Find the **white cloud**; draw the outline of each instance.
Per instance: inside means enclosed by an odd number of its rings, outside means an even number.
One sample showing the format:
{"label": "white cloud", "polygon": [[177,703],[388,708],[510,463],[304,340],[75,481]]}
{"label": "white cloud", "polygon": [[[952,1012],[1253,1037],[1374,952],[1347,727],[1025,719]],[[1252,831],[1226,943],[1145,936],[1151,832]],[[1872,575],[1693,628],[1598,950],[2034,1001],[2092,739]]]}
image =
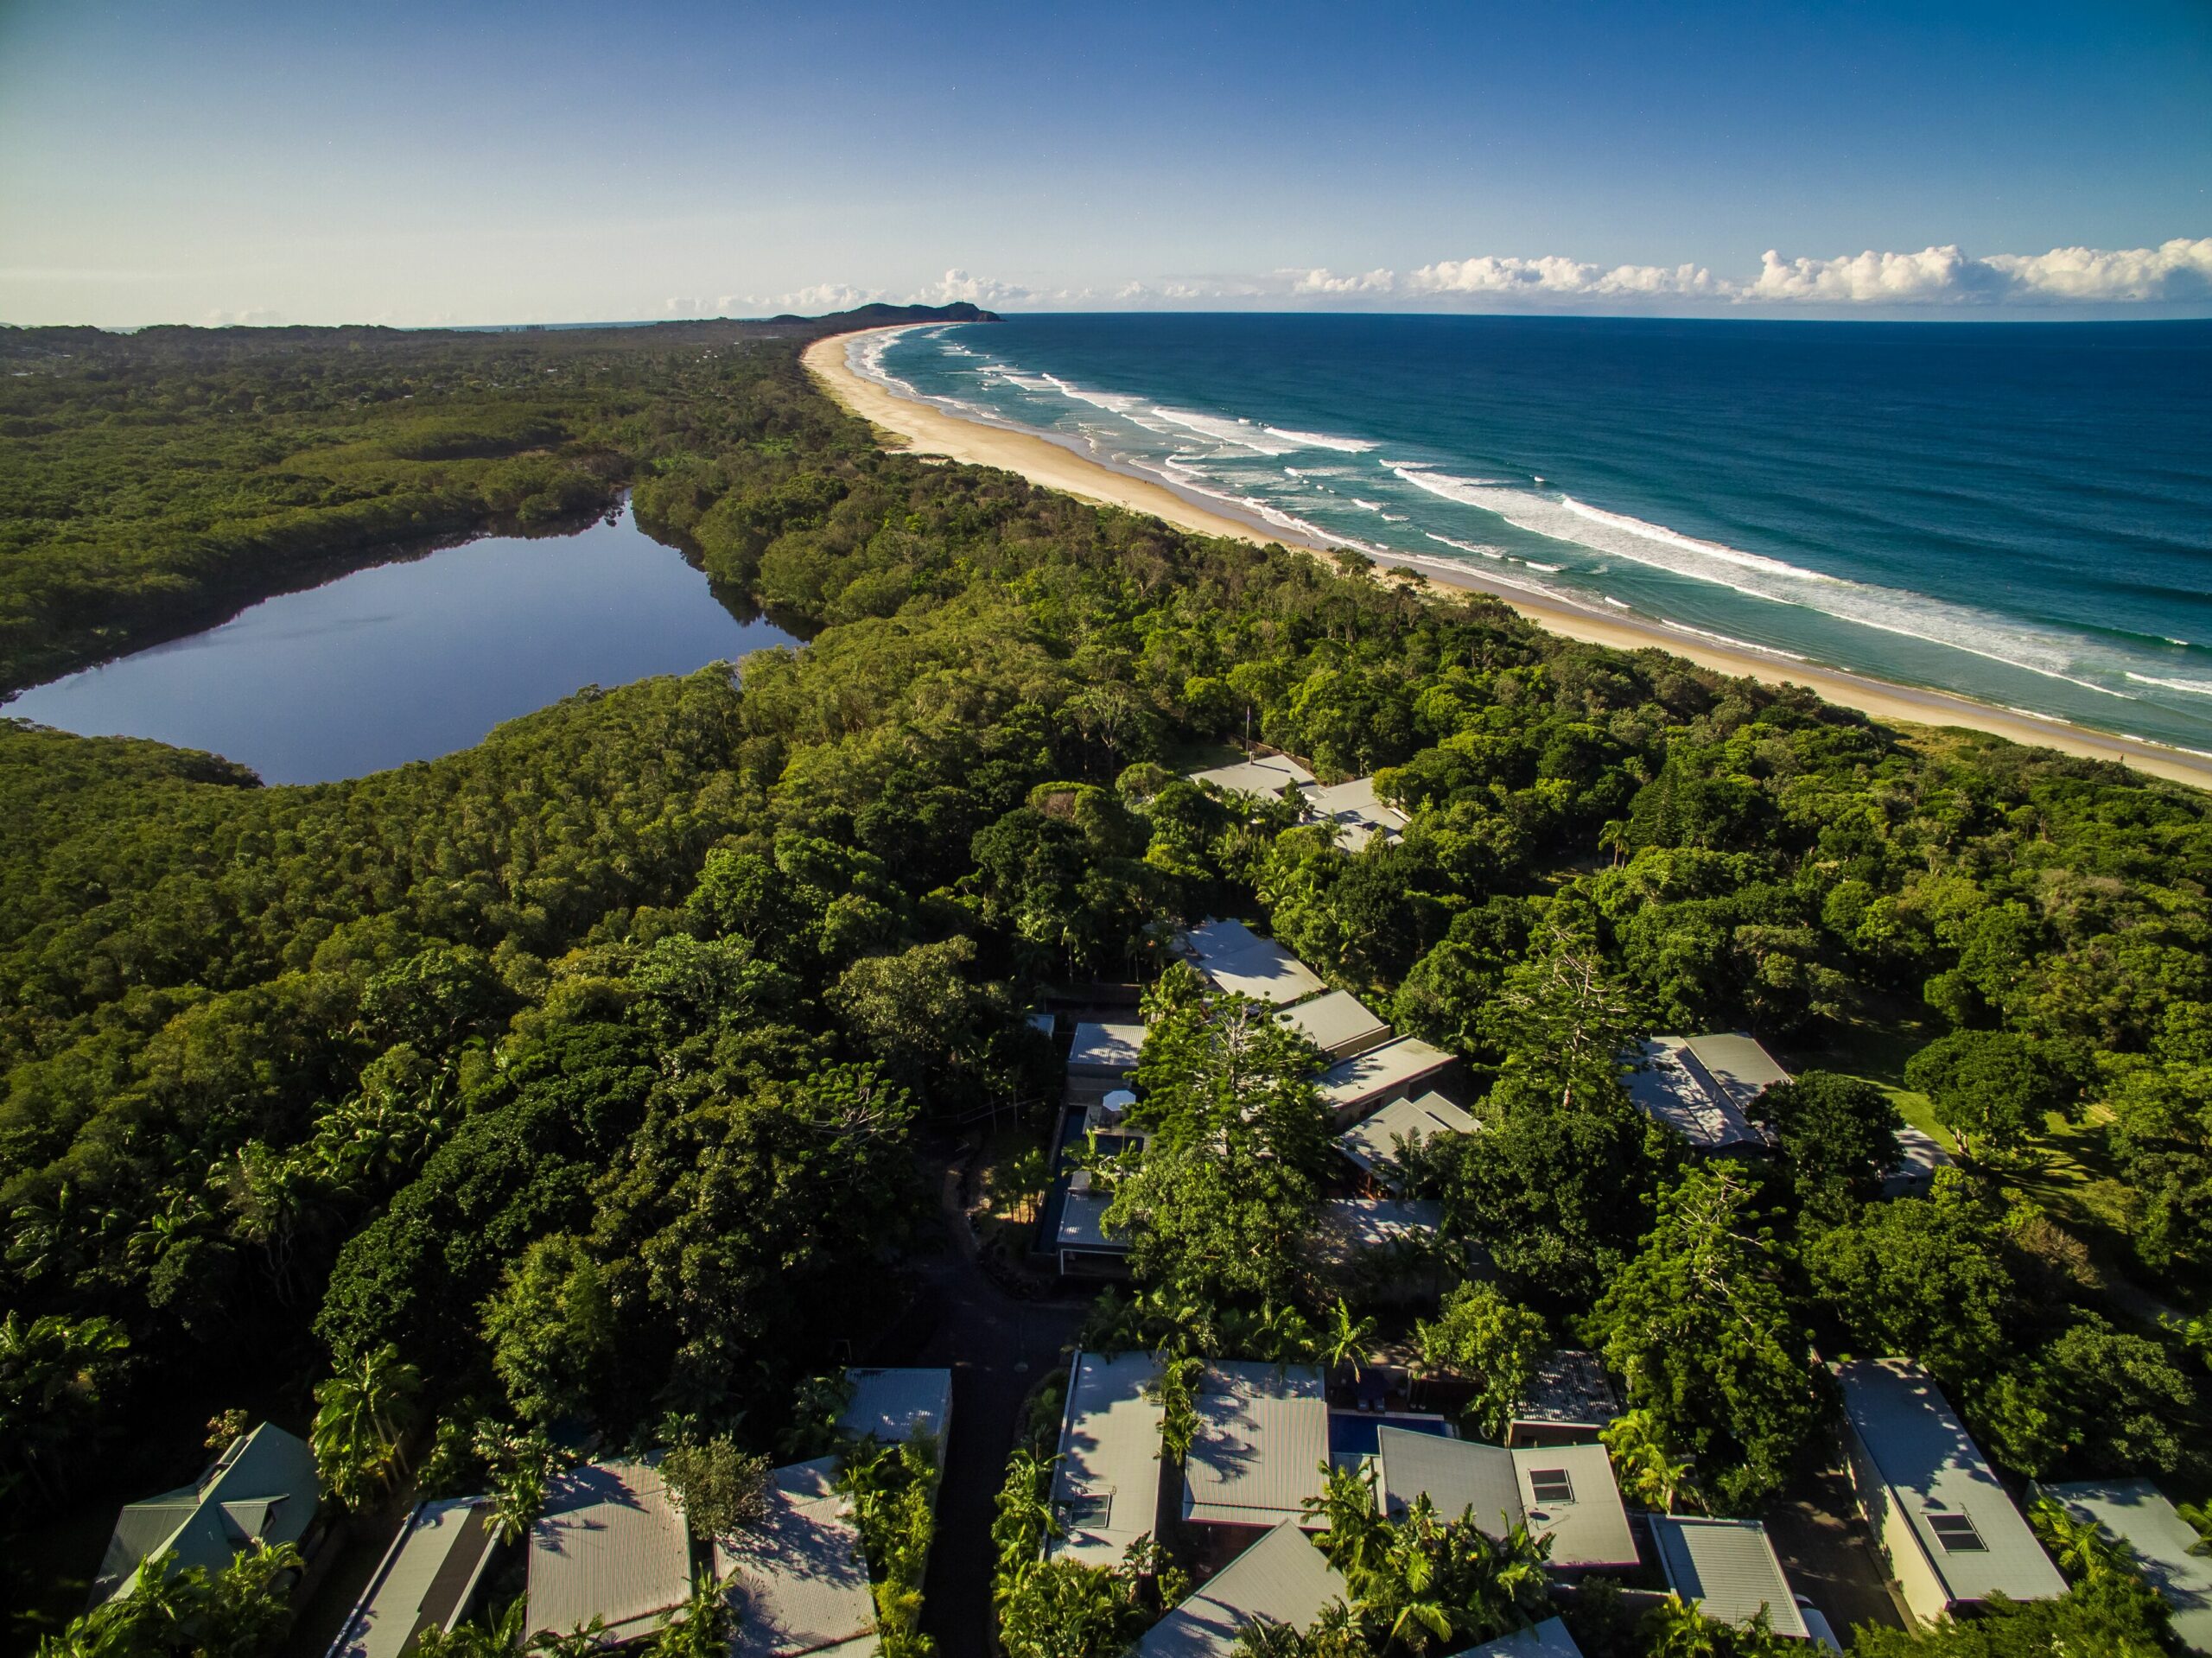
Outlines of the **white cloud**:
{"label": "white cloud", "polygon": [[2012,279],[2019,293],[2047,301],[2125,302],[2193,300],[2212,296],[2212,237],[2194,239],[2175,238],[2152,248],[2107,252],[2081,247],[2055,249],[2041,256],[1992,256],[1986,264]]}
{"label": "white cloud", "polygon": [[964,302],[986,308],[1001,305],[1019,305],[1043,296],[1030,288],[972,276],[963,269],[948,270],[940,280],[915,291],[910,297],[908,303],[946,304]]}
{"label": "white cloud", "polygon": [[1386,294],[1394,290],[1397,282],[1394,272],[1382,267],[1363,273],[1339,276],[1323,267],[1311,270],[1278,273],[1293,278],[1289,291],[1297,295],[1353,295],[1365,294]]}
{"label": "white cloud", "polygon": [[1724,289],[1706,269],[1688,264],[1669,267],[1625,264],[1608,268],[1556,256],[1533,258],[1484,256],[1465,259],[1442,261],[1415,270],[1408,279],[1408,290],[1413,294],[1511,295],[1543,299],[1713,297]]}
{"label": "white cloud", "polygon": [[277,312],[263,308],[226,309],[210,309],[204,317],[204,326],[213,327],[277,327],[285,325],[286,318]]}

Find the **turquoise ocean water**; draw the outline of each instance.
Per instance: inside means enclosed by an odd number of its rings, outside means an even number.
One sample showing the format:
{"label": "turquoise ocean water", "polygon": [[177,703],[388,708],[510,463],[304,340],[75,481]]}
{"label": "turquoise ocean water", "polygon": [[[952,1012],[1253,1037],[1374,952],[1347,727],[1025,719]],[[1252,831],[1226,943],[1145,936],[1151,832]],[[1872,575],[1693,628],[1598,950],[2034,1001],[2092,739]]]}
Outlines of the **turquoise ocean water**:
{"label": "turquoise ocean water", "polygon": [[1285,527],[1371,551],[1470,568],[1491,581],[1793,658],[1834,665],[2212,753],[2212,323],[1984,325],[1376,316],[1038,315],[864,337],[853,349],[855,368],[957,412],[1040,431],[1120,468],[1148,473]]}

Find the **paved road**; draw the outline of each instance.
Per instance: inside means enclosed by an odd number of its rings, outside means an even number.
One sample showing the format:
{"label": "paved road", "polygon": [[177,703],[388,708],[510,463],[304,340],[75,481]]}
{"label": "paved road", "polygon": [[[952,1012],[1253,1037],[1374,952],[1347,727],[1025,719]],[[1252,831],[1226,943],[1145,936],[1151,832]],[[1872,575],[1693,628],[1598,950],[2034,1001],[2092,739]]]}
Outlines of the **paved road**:
{"label": "paved road", "polygon": [[1802,1477],[1785,1497],[1769,1507],[1765,1515],[1770,1538],[1794,1590],[1814,1602],[1847,1647],[1859,1624],[1901,1629],[1910,1627],[1889,1587],[1882,1564],[1856,1511],[1848,1477],[1839,1465]]}
{"label": "paved road", "polygon": [[931,1166],[943,1182],[942,1206],[953,1245],[927,1262],[925,1270],[943,1301],[942,1317],[935,1331],[911,1363],[953,1369],[952,1423],[938,1507],[938,1528],[925,1585],[923,1629],[935,1639],[941,1658],[989,1658],[991,1526],[1026,1396],[1041,1375],[1063,1363],[1062,1348],[1073,1339],[1088,1305],[1081,1301],[1027,1302],[1008,1296],[988,1278],[972,1258],[972,1236],[958,1205],[957,1189],[963,1150],[948,1148]]}

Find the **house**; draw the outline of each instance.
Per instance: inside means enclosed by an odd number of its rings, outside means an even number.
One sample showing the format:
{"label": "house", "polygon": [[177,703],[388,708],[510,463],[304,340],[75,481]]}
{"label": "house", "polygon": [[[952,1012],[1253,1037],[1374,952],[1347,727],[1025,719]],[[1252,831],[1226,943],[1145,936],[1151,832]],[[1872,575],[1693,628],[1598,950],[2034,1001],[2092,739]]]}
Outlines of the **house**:
{"label": "house", "polygon": [[1683,1601],[1698,1603],[1707,1617],[1742,1628],[1764,1611],[1773,1634],[1808,1640],[1812,1635],[1762,1523],[1751,1521],[1653,1515],[1647,1521],[1669,1585]]}
{"label": "house", "polygon": [[1088,1170],[1077,1170],[1062,1197],[1054,1242],[1059,1274],[1071,1277],[1116,1277],[1127,1274],[1131,1246],[1127,1237],[1109,1237],[1103,1229],[1103,1217],[1111,1200],[1109,1195],[1094,1188]]}
{"label": "house", "polygon": [[1897,1130],[1896,1136],[1899,1154],[1898,1160],[1885,1177],[1880,1194],[1885,1198],[1928,1195],[1932,1191],[1936,1170],[1950,1165],[1952,1158],[1929,1134],[1906,1124]]}
{"label": "house", "polygon": [[1389,1167],[1396,1159],[1401,1141],[1421,1147],[1442,1136],[1474,1133],[1479,1126],[1467,1112],[1433,1090],[1414,1097],[1397,1097],[1338,1136],[1335,1142],[1340,1153],[1375,1185],[1393,1190],[1396,1180]]}
{"label": "house", "polygon": [[551,1487],[544,1512],[530,1530],[527,1569],[527,1632],[566,1634],[595,1618],[602,1622],[608,1644],[618,1644],[656,1633],[691,1596],[690,1541],[686,1522],[651,1458],[582,1464],[559,1476]]}
{"label": "house", "polygon": [[1455,1655],[1452,1658],[1583,1658],[1580,1650],[1563,1621],[1557,1617]]}
{"label": "house", "polygon": [[1437,1076],[1454,1064],[1453,1056],[1416,1038],[1403,1037],[1338,1062],[1321,1072],[1315,1080],[1318,1094],[1340,1122],[1348,1123],[1374,1106],[1411,1091],[1415,1084]]}
{"label": "house", "polygon": [[1257,938],[1244,949],[1210,957],[1199,963],[1199,969],[1217,990],[1275,1006],[1296,1002],[1326,989],[1322,979],[1273,939]]}
{"label": "house", "polygon": [[300,1439],[265,1422],[232,1441],[191,1484],[123,1507],[105,1552],[91,1598],[91,1605],[101,1605],[134,1588],[145,1559],[174,1552],[176,1569],[204,1568],[213,1576],[226,1569],[237,1554],[252,1547],[302,1544],[315,1518],[321,1496],[313,1452]]}
{"label": "house", "polygon": [[2096,1523],[2126,1544],[2144,1579],[2170,1604],[2174,1634],[2182,1643],[2196,1651],[2212,1653],[2212,1559],[2195,1551],[2202,1545],[2196,1531],[2152,1482],[2140,1477],[2043,1485],[2037,1490],[2063,1503],[2077,1520]]}
{"label": "house", "polygon": [[1376,1461],[1379,1490],[1386,1515],[1400,1516],[1422,1495],[1447,1520],[1469,1511],[1482,1531],[1500,1537],[1524,1522],[1533,1533],[1552,1538],[1549,1565],[1560,1572],[1634,1568],[1640,1558],[1606,1451],[1600,1445],[1508,1448],[1385,1425],[1378,1428]]}
{"label": "house", "polygon": [[1373,778],[1362,778],[1335,785],[1305,785],[1300,791],[1306,822],[1335,825],[1338,843],[1348,851],[1358,852],[1378,835],[1386,842],[1397,840],[1409,821],[1405,813],[1381,801],[1376,794]]}
{"label": "house", "polygon": [[1178,950],[1202,971],[1206,962],[1236,953],[1263,941],[1262,936],[1254,931],[1246,923],[1231,918],[1211,918],[1185,931],[1179,942]]}
{"label": "house", "polygon": [[1284,1008],[1276,1018],[1296,1031],[1323,1052],[1338,1060],[1354,1056],[1389,1039],[1391,1028],[1349,992],[1332,991]]}
{"label": "house", "polygon": [[1077,1024],[1065,1070],[1071,1090],[1081,1082],[1104,1083],[1118,1087],[1137,1066],[1146,1030],[1141,1023],[1084,1023]]}
{"label": "house", "polygon": [[879,1368],[848,1368],[844,1377],[853,1391],[837,1425],[843,1432],[887,1445],[904,1443],[919,1431],[942,1443],[949,1432],[952,1403],[952,1371],[948,1369]]}
{"label": "house", "polygon": [[1241,1630],[1262,1620],[1303,1629],[1312,1625],[1333,1602],[1348,1598],[1348,1584],[1294,1521],[1286,1520],[1274,1526],[1156,1623],[1134,1648],[1135,1658],[1233,1658]]}
{"label": "house", "polygon": [[497,1541],[486,1498],[473,1497],[421,1502],[400,1529],[328,1653],[327,1658],[401,1658],[421,1632],[450,1632],[468,1616]]}
{"label": "house", "polygon": [[1644,1044],[1623,1081],[1632,1102],[1647,1115],[1676,1131],[1695,1150],[1708,1152],[1765,1148],[1770,1141],[1749,1115],[1764,1089],[1790,1078],[1755,1039],[1738,1032],[1693,1037],[1657,1036]]}
{"label": "house", "polygon": [[1622,1406],[1597,1354],[1578,1350],[1554,1350],[1539,1359],[1527,1387],[1513,1407],[1503,1439],[1507,1446],[1541,1446],[1597,1443],[1601,1430],[1622,1414]]}
{"label": "house", "polygon": [[1254,756],[1229,765],[1186,774],[1189,781],[1225,792],[1281,797],[1286,791],[1314,782],[1313,772],[1286,755]]}
{"label": "house", "polygon": [[2066,1584],[1930,1377],[1910,1359],[1880,1357],[1833,1365],[1843,1396],[1848,1465],[1860,1506],[1911,1613],[1928,1623],[1999,1592],[2017,1601],[2063,1595]]}
{"label": "house", "polygon": [[771,1478],[766,1515],[760,1523],[715,1545],[715,1570],[739,1619],[731,1658],[873,1658],[878,1648],[874,1602],[861,1537],[851,1516],[849,1501],[834,1490],[835,1458],[824,1458],[775,1470]]}
{"label": "house", "polygon": [[1303,1500],[1320,1495],[1330,1456],[1328,1409],[1324,1375],[1319,1367],[1219,1360],[1205,1367],[1194,1404],[1198,1424],[1185,1458],[1182,1515],[1186,1522],[1205,1526],[1264,1528],[1304,1519]]}
{"label": "house", "polygon": [[1072,1362],[1050,1500],[1065,1534],[1046,1540],[1046,1558],[1067,1558],[1096,1566],[1118,1566],[1128,1545],[1158,1530],[1163,1405],[1146,1393],[1160,1375],[1160,1363],[1147,1352],[1109,1356],[1077,1351]]}

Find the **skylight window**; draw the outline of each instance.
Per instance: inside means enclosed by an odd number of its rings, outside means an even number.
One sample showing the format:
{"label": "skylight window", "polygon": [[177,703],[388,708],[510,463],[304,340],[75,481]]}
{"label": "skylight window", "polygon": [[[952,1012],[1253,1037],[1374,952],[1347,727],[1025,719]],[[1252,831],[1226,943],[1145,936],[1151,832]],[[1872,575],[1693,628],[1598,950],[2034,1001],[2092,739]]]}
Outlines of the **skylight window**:
{"label": "skylight window", "polygon": [[1532,1470],[1529,1476],[1532,1495],[1539,1507],[1573,1502],[1574,1498],[1573,1483],[1568,1472],[1562,1469]]}
{"label": "skylight window", "polygon": [[1986,1546],[1969,1518],[1961,1513],[1938,1513],[1927,1515],[1928,1525],[1947,1553],[1986,1552]]}
{"label": "skylight window", "polygon": [[1070,1530],[1081,1529],[1094,1530],[1102,1529],[1109,1523],[1113,1493],[1109,1490],[1070,1493],[1058,1505],[1062,1520]]}

